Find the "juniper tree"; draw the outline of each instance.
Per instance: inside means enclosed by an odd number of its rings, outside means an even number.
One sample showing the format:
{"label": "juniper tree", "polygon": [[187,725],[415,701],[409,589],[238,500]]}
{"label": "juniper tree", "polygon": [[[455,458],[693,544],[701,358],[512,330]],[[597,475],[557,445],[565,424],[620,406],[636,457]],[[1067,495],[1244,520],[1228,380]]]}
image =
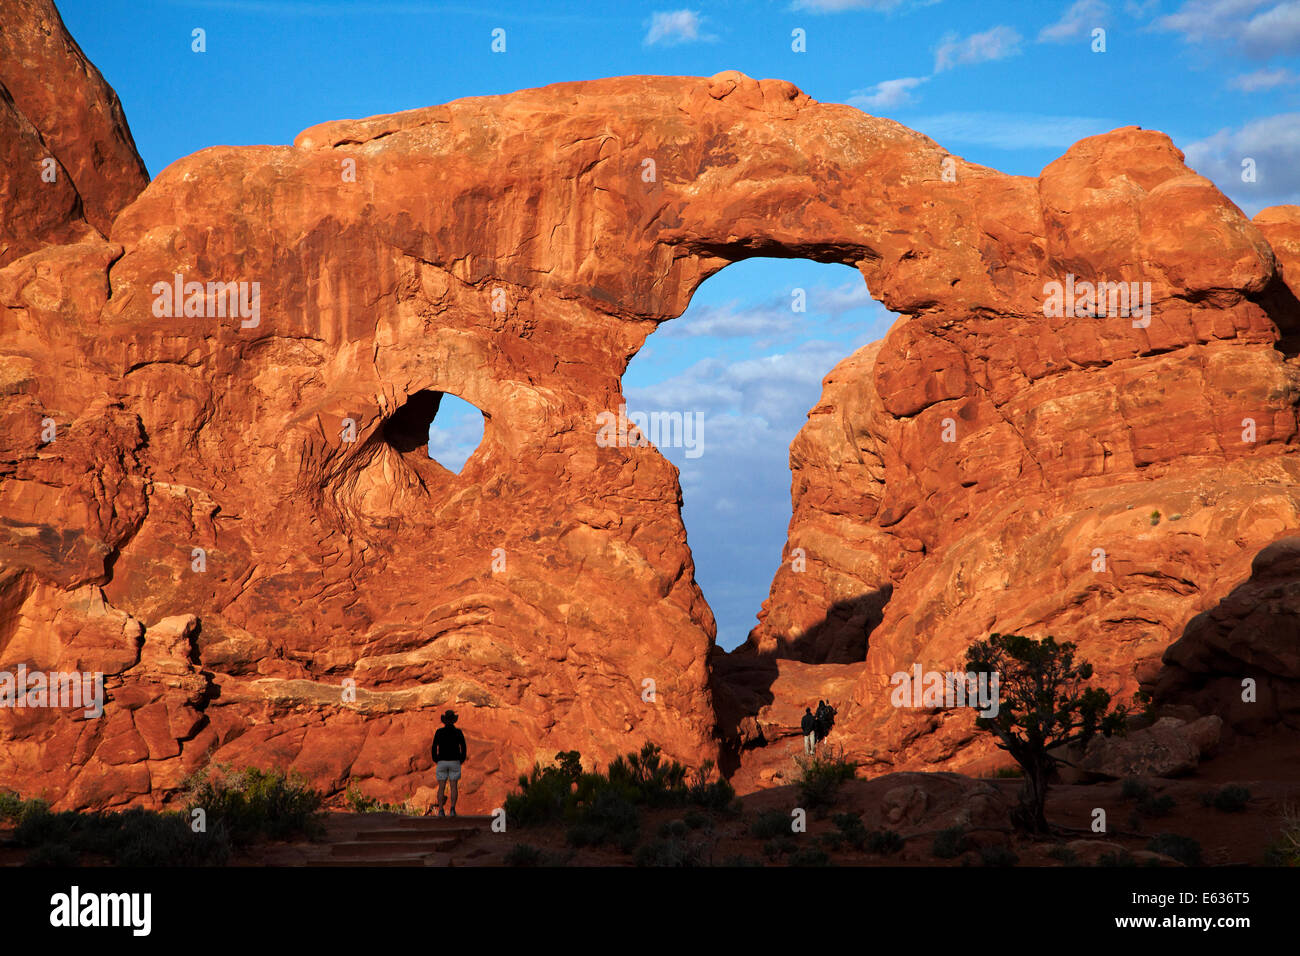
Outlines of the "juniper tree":
{"label": "juniper tree", "polygon": [[1075,660],[1075,643],[1057,643],[1051,635],[1040,640],[1022,635],[993,633],[988,640],[974,643],[967,652],[967,670],[975,675],[997,673],[1000,703],[995,715],[976,717],[976,727],[997,737],[999,748],[1008,752],[1024,771],[1020,803],[1012,815],[1019,827],[1037,833],[1048,832],[1045,805],[1049,778],[1058,761],[1049,751],[1060,746],[1076,743],[1086,746],[1098,731],[1108,736],[1121,726],[1127,712],[1123,706],[1110,710],[1111,696],[1106,690],[1085,685],[1094,673],[1091,663]]}

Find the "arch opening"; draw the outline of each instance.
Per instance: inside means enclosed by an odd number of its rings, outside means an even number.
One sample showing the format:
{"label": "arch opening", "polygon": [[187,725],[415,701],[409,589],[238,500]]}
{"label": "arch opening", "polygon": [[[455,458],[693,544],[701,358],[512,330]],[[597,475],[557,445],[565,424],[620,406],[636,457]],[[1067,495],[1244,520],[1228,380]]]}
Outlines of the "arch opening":
{"label": "arch opening", "polygon": [[696,447],[658,447],[679,470],[682,493],[682,516],[694,562],[697,581],[715,616],[719,648],[730,651],[746,641],[782,563],[792,516],[790,446],[823,396],[822,380],[838,363],[885,334],[898,317],[872,298],[860,273],[850,266],[784,257],[747,259],[731,264],[702,282],[682,316],[661,325],[632,360],[622,380],[629,411],[695,416],[701,422]]}
{"label": "arch opening", "polygon": [[413,393],[383,424],[383,440],[401,455],[421,454],[458,475],[482,443],[485,431],[486,416],[481,409],[449,392],[426,389]]}

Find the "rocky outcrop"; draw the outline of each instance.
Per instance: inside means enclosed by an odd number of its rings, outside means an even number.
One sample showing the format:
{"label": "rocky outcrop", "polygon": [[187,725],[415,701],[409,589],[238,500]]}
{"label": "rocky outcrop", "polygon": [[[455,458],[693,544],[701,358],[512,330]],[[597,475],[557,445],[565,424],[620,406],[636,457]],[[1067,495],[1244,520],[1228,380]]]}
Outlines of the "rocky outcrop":
{"label": "rocky outcrop", "polygon": [[146,187],[149,177],[136,149],[118,97],[68,33],[52,0],[8,0],[0,33],[0,175],[0,267],[46,244],[65,243],[97,233],[105,237],[116,215]]}
{"label": "rocky outcrop", "polygon": [[[110,229],[30,232],[0,275],[0,387],[0,665],[103,672],[109,700],[100,719],[45,708],[3,714],[0,771],[16,788],[74,806],[166,801],[189,770],[209,762],[287,766],[325,788],[402,801],[430,782],[429,742],[442,708],[456,706],[470,742],[465,809],[488,810],[532,763],[571,748],[600,763],[649,739],[692,766],[717,756],[715,697],[742,774],[755,741],[787,737],[799,700],[836,668],[837,740],[874,768],[968,764],[982,757],[966,715],[896,711],[883,692],[890,673],[918,662],[944,667],[988,629],[1047,630],[1075,639],[1117,693],[1133,688],[1193,614],[1218,600],[1266,543],[1300,524],[1295,455],[1297,375],[1278,334],[1299,322],[1269,243],[1161,134],[1129,128],[1081,142],[1034,180],[962,162],[922,135],[844,106],[817,103],[787,83],[726,73],[707,79],[644,76],[561,85],[307,129],[292,146],[212,147],[173,164],[114,218],[134,179],[82,194],[83,145],[59,159],[81,195],[101,194]],[[852,264],[900,320],[885,339],[842,362],[792,450],[796,501],[787,556],[749,653],[778,666],[731,667],[739,682],[708,673],[715,624],[693,575],[676,472],[652,446],[601,441],[600,416],[621,406],[621,373],[658,324],[681,314],[699,282],[731,262],[761,254]],[[1150,282],[1151,318],[1044,316],[1045,281]],[[484,411],[484,440],[458,476],[426,457],[419,439],[448,392]],[[783,684],[781,655],[808,668]]]}

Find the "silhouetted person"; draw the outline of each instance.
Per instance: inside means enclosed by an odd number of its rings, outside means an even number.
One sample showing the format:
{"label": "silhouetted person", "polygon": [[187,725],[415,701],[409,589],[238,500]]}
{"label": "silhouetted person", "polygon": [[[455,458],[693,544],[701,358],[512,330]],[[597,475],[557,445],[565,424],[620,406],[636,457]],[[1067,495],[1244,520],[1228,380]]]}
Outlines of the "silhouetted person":
{"label": "silhouetted person", "polygon": [[825,700],[820,700],[814,719],[816,739],[815,743],[819,743],[827,737],[832,727],[835,714],[835,709],[826,704]]}
{"label": "silhouetted person", "polygon": [[465,735],[454,726],[459,717],[450,708],[440,717],[444,726],[438,729],[433,737],[432,752],[436,767],[438,816],[444,816],[445,790],[447,782],[451,781],[450,796],[450,815],[455,817],[461,766],[468,756]]}
{"label": "silhouetted person", "polygon": [[810,708],[806,707],[801,722],[801,730],[804,738],[805,754],[810,755],[814,753],[816,741],[816,720]]}

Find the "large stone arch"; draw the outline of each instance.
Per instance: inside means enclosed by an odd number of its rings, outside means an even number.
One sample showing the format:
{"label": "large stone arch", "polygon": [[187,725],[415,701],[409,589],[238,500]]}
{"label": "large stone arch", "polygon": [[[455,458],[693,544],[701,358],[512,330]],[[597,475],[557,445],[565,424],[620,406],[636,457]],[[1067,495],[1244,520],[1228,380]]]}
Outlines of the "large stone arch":
{"label": "large stone arch", "polygon": [[[42,248],[0,271],[12,396],[5,418],[3,661],[104,669],[112,700],[98,722],[46,718],[9,725],[0,736],[0,766],[68,806],[165,800],[186,771],[209,760],[289,765],[328,789],[353,781],[383,799],[404,799],[428,780],[427,744],[442,706],[458,705],[476,757],[469,797],[493,807],[520,771],[564,748],[601,762],[648,739],[693,766],[719,755],[709,666],[714,630],[685,542],[676,472],[653,448],[598,446],[595,416],[619,406],[625,365],[657,325],[681,314],[703,278],[748,255],[798,256],[855,266],[899,321],[885,339],[842,363],[792,453],[797,482],[791,542],[818,542],[807,579],[778,575],[752,652],[826,660],[804,637],[835,602],[891,588],[865,662],[835,676],[854,688],[842,724],[854,751],[881,765],[976,759],[960,723],[882,708],[878,684],[899,661],[941,662],[993,618],[1084,629],[1107,617],[1076,598],[1100,587],[1146,608],[1159,593],[1164,618],[1129,616],[1088,639],[1107,679],[1126,687],[1165,633],[1220,590],[1218,570],[1296,523],[1294,370],[1274,344],[1296,307],[1267,240],[1159,134],[1129,128],[1081,142],[1037,179],[1008,176],[962,161],[922,135],[848,107],[816,103],[789,84],[728,73],[709,79],[642,77],[575,83],[311,128],[285,147],[211,147],[172,165],[115,219],[108,237]],[[1205,503],[1184,557],[1154,537],[1119,560],[1128,572],[1084,584],[1074,564],[1097,522],[1125,541],[1124,502],[1145,504],[1155,481],[1194,481],[1228,475],[1238,492]],[[453,390],[490,417],[480,452],[460,476],[424,474],[377,441],[385,419],[421,390]],[[1152,283],[1152,325],[1043,317],[1043,281],[1067,274]],[[260,283],[260,321],[155,315],[155,284],[180,274],[187,280]],[[1259,422],[1256,443],[1232,443],[1233,422],[1249,414]],[[1244,489],[1271,476],[1278,484],[1265,510]],[[1173,375],[1193,397],[1173,399],[1151,385]],[[1057,568],[1014,563],[1029,542]],[[944,418],[957,422],[962,441],[939,443]],[[61,438],[41,443],[41,419],[55,419]],[[1192,588],[1167,587],[1156,578],[1193,574]],[[756,715],[780,732],[783,715]]]}

